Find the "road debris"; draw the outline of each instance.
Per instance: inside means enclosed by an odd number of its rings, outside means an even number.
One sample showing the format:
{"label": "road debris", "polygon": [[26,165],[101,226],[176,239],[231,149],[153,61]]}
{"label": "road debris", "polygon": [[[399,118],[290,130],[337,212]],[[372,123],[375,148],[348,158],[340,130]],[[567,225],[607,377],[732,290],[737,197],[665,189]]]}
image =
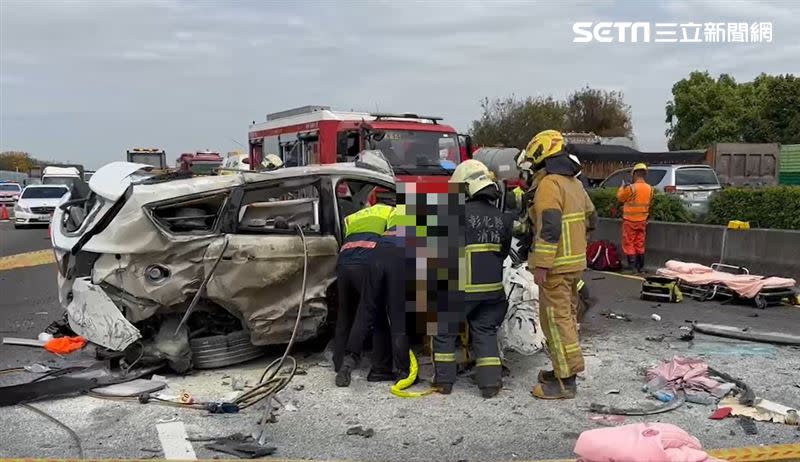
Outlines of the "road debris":
{"label": "road debris", "polygon": [[54,338],[46,342],[43,346],[49,352],[62,355],[71,353],[81,349],[88,343],[84,337],[76,336],[74,337],[64,337]]}
{"label": "road debris", "polygon": [[457,438],[457,439],[452,442],[451,441],[451,446],[456,446],[463,442],[464,438],[465,437],[461,436]]}
{"label": "road debris", "polygon": [[651,336],[645,337],[646,342],[647,341],[658,342],[662,342],[665,340],[666,336],[667,335],[662,334],[662,335],[655,336]]}
{"label": "road debris", "polygon": [[49,367],[41,364],[35,363],[30,365],[24,366],[25,370],[31,373],[43,373],[50,372],[52,369]]}
{"label": "road debris", "polygon": [[661,321],[661,316],[655,313],[651,314],[651,319],[653,319],[655,321]]}
{"label": "road debris", "polygon": [[739,424],[747,435],[758,435],[758,429],[753,419],[748,417],[739,417],[738,422]]}
{"label": "road debris", "polygon": [[721,420],[730,416],[732,412],[732,408],[728,406],[720,407],[712,413],[709,417],[709,419],[716,420]]}
{"label": "road debris", "polygon": [[701,323],[695,323],[693,327],[697,331],[705,334],[751,341],[756,342],[770,343],[786,345],[800,345],[800,336],[796,335],[779,332],[769,332],[753,330],[746,328],[739,328],[725,325]]}
{"label": "road debris", "polygon": [[580,434],[574,448],[574,452],[580,460],[605,461],[613,460],[618,461],[643,460],[659,461],[680,460],[708,461],[715,460],[704,452],[700,443],[697,439],[679,427],[665,423],[639,423],[617,427],[587,430]]}
{"label": "road debris", "polygon": [[619,394],[620,392],[620,390],[618,389],[612,389],[607,391],[606,390],[605,394]]}
{"label": "road debris", "polygon": [[613,406],[594,403],[590,403],[589,411],[598,414],[611,414],[629,416],[639,416],[650,415],[669,412],[678,408],[685,403],[685,395],[680,391],[672,400],[662,405],[656,405],[649,403],[638,407],[622,408]]}
{"label": "road debris", "polygon": [[366,429],[360,426],[349,427],[346,433],[348,435],[356,435],[361,436],[365,438],[369,438],[373,437],[375,433],[372,428],[366,428]]}
{"label": "road debris", "polygon": [[297,406],[291,403],[288,403],[284,405],[284,409],[289,412],[294,412],[298,411],[298,410]]}
{"label": "road debris", "polygon": [[631,321],[630,317],[626,314],[623,313],[621,314],[610,312],[601,312],[600,314],[605,317],[609,319],[622,320],[627,322],[631,322]]}
{"label": "road debris", "polygon": [[24,346],[43,347],[46,342],[38,339],[30,339],[10,337],[3,337],[3,344]]}
{"label": "road debris", "polygon": [[147,394],[164,389],[166,386],[166,382],[143,379],[136,379],[129,382],[111,385],[92,389],[92,394],[107,397],[134,397],[143,394]]}
{"label": "road debris", "polygon": [[263,445],[258,444],[251,436],[246,436],[240,433],[236,433],[226,437],[216,438],[191,438],[187,441],[198,442],[208,442],[203,446],[207,449],[235,456],[244,459],[251,459],[262,458],[273,454],[277,449],[276,447]]}
{"label": "road debris", "polygon": [[757,398],[752,406],[744,405],[740,403],[733,397],[726,397],[720,401],[719,407],[727,407],[731,408],[731,415],[751,418],[758,421],[788,424],[792,421],[796,421],[797,410],[768,400]]}
{"label": "road debris", "polygon": [[626,418],[622,415],[610,415],[603,414],[599,415],[591,415],[587,418],[591,421],[605,426],[616,426],[624,424]]}

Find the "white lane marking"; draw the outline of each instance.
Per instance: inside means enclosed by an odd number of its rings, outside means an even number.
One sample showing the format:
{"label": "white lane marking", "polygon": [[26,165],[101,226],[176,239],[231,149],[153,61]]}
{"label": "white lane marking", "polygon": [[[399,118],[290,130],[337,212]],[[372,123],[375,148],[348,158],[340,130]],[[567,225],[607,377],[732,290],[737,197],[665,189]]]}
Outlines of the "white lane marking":
{"label": "white lane marking", "polygon": [[163,449],[165,459],[172,460],[197,460],[196,455],[190,442],[186,440],[188,437],[183,422],[170,422],[156,425],[161,445]]}

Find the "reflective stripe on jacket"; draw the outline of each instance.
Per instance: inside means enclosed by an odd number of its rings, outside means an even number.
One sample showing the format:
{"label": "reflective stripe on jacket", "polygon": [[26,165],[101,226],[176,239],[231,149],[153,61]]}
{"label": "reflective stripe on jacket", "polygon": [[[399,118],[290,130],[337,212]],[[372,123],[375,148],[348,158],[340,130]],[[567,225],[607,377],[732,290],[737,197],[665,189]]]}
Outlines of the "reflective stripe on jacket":
{"label": "reflective stripe on jacket", "polygon": [[597,220],[596,210],[579,179],[565,175],[548,174],[541,180],[534,197],[533,205],[529,210],[530,219],[535,224],[535,235],[533,251],[529,256],[529,269],[545,268],[554,273],[565,273],[584,270],[586,266],[587,231],[594,228]]}
{"label": "reflective stripe on jacket", "polygon": [[480,199],[466,201],[465,207],[465,236],[464,259],[463,278],[460,282],[460,286],[465,293],[465,300],[482,300],[505,296],[504,289],[502,283],[503,263],[510,251],[513,216],[504,213],[488,201]]}
{"label": "reflective stripe on jacket", "polygon": [[345,225],[345,237],[358,233],[372,233],[380,235],[385,231],[388,218],[392,212],[393,208],[387,205],[381,204],[376,204],[370,207],[365,208],[347,216],[344,221]]}
{"label": "reflective stripe on jacket", "polygon": [[636,222],[647,221],[654,194],[654,188],[641,179],[637,179],[633,184],[621,186],[617,192],[617,198],[623,205],[623,219]]}

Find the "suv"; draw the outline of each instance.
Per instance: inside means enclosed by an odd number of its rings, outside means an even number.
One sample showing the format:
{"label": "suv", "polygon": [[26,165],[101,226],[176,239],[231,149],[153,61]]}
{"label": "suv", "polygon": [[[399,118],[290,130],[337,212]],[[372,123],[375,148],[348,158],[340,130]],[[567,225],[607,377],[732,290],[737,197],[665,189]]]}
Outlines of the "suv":
{"label": "suv", "polygon": [[[650,165],[648,169],[646,181],[657,190],[664,193],[673,194],[682,200],[687,210],[697,215],[702,216],[708,212],[709,199],[713,193],[722,189],[715,171],[707,165]],[[631,182],[632,168],[625,168],[614,172],[610,175],[600,184],[599,188],[618,188],[624,181]]]}

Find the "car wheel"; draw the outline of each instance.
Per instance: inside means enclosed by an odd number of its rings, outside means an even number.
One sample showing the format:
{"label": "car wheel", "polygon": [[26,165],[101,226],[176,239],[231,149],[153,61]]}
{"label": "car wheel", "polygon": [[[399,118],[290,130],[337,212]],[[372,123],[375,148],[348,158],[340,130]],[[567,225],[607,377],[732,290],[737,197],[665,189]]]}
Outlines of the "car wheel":
{"label": "car wheel", "polygon": [[14,226],[15,229],[24,229],[27,227],[24,225],[20,225],[15,223]]}
{"label": "car wheel", "polygon": [[261,346],[256,346],[251,343],[249,333],[243,330],[224,335],[218,335],[191,339],[190,342],[193,358],[192,362],[194,367],[198,369],[206,369],[222,367],[240,363],[260,357],[265,353],[265,348]]}

